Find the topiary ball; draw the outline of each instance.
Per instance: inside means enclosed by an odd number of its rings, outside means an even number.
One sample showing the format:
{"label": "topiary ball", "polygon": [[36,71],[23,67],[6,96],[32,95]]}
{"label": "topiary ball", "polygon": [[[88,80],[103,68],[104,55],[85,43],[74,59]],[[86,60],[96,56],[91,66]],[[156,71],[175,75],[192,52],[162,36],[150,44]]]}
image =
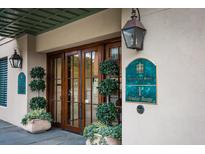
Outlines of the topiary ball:
{"label": "topiary ball", "polygon": [[116,106],[112,103],[103,103],[98,105],[96,115],[98,120],[107,125],[112,125],[112,121],[113,122],[116,120],[117,116],[117,111]]}
{"label": "topiary ball", "polygon": [[100,94],[104,96],[106,96],[110,95],[114,93],[118,90],[118,81],[114,79],[106,78],[108,79],[105,79],[99,82],[99,83],[98,87],[97,87]]}
{"label": "topiary ball", "polygon": [[106,60],[100,63],[99,68],[100,72],[105,75],[118,75],[119,73],[119,67],[116,61],[111,59],[107,60]]}
{"label": "topiary ball", "polygon": [[41,79],[37,80],[35,80],[31,81],[29,85],[31,89],[31,91],[42,91],[42,93],[45,89],[45,81]]}
{"label": "topiary ball", "polygon": [[45,75],[45,69],[42,67],[39,66],[37,67],[32,68],[31,73],[30,71],[31,78],[35,78],[33,79],[37,78],[42,79]]}
{"label": "topiary ball", "polygon": [[29,104],[31,109],[34,110],[41,109],[45,109],[46,107],[46,103],[47,103],[45,98],[43,97],[33,97],[30,101],[30,103]]}

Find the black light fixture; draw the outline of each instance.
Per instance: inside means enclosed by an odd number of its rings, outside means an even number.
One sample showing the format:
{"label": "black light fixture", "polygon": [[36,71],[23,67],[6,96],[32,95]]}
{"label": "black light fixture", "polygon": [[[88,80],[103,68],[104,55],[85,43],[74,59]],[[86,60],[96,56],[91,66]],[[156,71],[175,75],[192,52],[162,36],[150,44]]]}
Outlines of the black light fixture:
{"label": "black light fixture", "polygon": [[22,61],[23,61],[22,57],[18,54],[17,54],[16,50],[14,50],[14,54],[9,58],[10,64],[12,68],[22,68]]}
{"label": "black light fixture", "polygon": [[[134,9],[132,9],[132,13],[131,20],[127,21],[127,22],[123,28],[122,31],[123,35],[127,48],[141,50],[143,49],[143,46],[144,38],[146,30],[143,25],[140,21],[140,14],[139,9]],[[138,14],[138,18],[136,15],[136,10],[137,10]]]}

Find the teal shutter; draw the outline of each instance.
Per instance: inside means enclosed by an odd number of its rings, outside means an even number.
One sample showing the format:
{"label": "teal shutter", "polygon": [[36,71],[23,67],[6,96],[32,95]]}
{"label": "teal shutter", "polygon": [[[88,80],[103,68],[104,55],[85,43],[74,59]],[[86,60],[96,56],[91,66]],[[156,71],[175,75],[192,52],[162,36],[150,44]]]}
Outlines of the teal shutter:
{"label": "teal shutter", "polygon": [[8,62],[7,57],[3,58],[0,58],[0,106],[7,106],[7,82],[8,66]]}

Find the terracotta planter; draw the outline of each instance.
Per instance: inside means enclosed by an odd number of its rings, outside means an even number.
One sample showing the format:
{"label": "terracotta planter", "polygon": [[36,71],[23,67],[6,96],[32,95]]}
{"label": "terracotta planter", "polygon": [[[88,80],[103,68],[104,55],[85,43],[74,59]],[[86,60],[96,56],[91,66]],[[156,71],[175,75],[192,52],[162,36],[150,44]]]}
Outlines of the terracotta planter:
{"label": "terracotta planter", "polygon": [[[92,144],[90,140],[91,139],[87,139],[86,141],[86,145],[100,145],[100,141],[102,138],[102,136],[98,134],[95,134],[95,138],[92,142]],[[111,145],[121,145],[121,142],[118,140],[111,137],[104,137],[106,144]]]}
{"label": "terracotta planter", "polygon": [[51,128],[51,124],[50,122],[46,120],[35,119],[33,120],[28,122],[28,124],[23,127],[25,130],[31,133],[38,133],[43,132]]}

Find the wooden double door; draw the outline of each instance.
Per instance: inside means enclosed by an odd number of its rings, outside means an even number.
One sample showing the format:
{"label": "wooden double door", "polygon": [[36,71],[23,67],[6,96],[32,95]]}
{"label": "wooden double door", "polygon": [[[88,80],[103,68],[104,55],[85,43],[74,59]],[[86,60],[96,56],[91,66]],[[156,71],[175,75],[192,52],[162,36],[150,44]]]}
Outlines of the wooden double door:
{"label": "wooden double door", "polygon": [[48,109],[52,113],[53,119],[53,125],[78,133],[82,133],[84,127],[90,124],[96,120],[96,113],[97,105],[105,99],[98,94],[98,90],[97,89],[98,83],[103,77],[99,72],[99,64],[105,57],[104,46],[95,46],[97,47],[85,48],[82,50],[75,50],[67,52],[66,51],[61,53],[49,55],[48,54],[47,63],[48,72],[47,77],[47,87]]}
{"label": "wooden double door", "polygon": [[99,64],[101,56],[100,52],[99,47],[95,47],[78,51],[73,51],[61,54],[54,55],[48,58],[50,68],[48,78],[50,86],[49,86],[49,93],[50,93],[48,97],[50,102],[49,110],[52,112],[54,120],[54,124],[63,128],[76,132],[82,132],[82,128],[96,120],[96,108],[100,98],[98,94],[97,88],[100,77],[98,70]]}

